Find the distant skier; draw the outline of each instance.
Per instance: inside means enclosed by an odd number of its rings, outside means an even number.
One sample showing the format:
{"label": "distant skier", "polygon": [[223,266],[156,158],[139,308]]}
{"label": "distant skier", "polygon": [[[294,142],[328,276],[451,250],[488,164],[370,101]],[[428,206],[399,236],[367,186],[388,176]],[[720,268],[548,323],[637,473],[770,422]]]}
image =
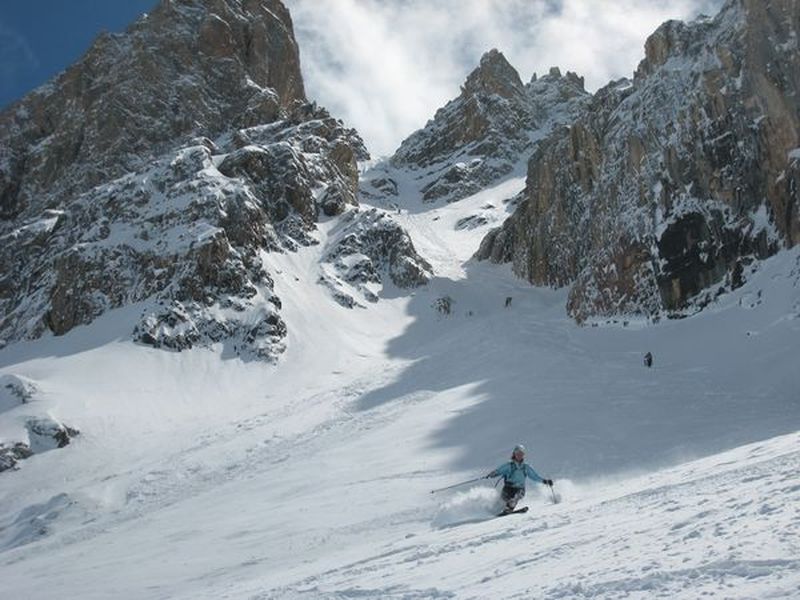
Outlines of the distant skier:
{"label": "distant skier", "polygon": [[520,444],[513,448],[511,460],[489,473],[486,477],[490,478],[502,476],[504,480],[504,486],[501,493],[501,497],[506,504],[502,514],[507,514],[513,511],[519,501],[526,494],[525,483],[526,477],[552,487],[554,481],[540,477],[532,467],[524,462],[525,452],[524,446]]}
{"label": "distant skier", "polygon": [[644,358],[644,364],[647,368],[652,367],[653,361],[653,357],[652,353],[648,351],[645,355]]}

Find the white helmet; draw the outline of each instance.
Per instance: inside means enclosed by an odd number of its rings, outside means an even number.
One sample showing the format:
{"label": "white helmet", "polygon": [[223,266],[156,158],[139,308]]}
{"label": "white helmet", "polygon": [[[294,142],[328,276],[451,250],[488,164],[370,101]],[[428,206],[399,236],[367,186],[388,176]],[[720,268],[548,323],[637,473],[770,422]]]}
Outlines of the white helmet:
{"label": "white helmet", "polygon": [[514,448],[512,452],[512,453],[516,453],[518,452],[523,454],[523,456],[526,452],[525,446],[521,444],[517,444]]}

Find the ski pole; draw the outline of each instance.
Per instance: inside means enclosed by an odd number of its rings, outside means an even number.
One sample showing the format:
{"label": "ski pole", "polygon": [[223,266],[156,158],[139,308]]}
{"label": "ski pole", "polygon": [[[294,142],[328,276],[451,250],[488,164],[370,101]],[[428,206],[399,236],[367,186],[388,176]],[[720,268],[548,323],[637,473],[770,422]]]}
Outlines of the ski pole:
{"label": "ski pole", "polygon": [[455,484],[446,487],[435,489],[430,492],[431,494],[436,493],[465,485],[470,483],[474,483],[486,479],[486,475],[481,477],[477,478]]}
{"label": "ski pole", "polygon": [[550,485],[549,483],[549,488],[550,488],[553,501],[554,504],[557,504],[558,502],[554,493],[553,486],[552,482]]}

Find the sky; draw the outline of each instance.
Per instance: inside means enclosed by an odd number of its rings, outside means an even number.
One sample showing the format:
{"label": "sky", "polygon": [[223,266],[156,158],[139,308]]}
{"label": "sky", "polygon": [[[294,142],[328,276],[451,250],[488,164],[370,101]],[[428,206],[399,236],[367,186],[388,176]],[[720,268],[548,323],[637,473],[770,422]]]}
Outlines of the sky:
{"label": "sky", "polygon": [[701,13],[715,15],[723,0],[287,0],[293,15],[308,96],[318,99],[336,116],[357,127],[373,155],[391,154],[405,137],[425,124],[438,108],[457,95],[466,75],[477,65],[483,53],[492,48],[500,49],[526,82],[536,72],[543,75],[552,65],[584,75],[587,88],[592,92],[614,79],[631,75],[644,55],[645,38],[665,20],[693,18]]}
{"label": "sky", "polygon": [[[284,0],[293,14],[307,94],[360,132],[373,155],[391,154],[403,139],[426,123],[437,109],[459,93],[459,87],[485,51],[498,47],[518,70],[524,82],[555,65],[586,77],[587,88],[593,91],[613,79],[630,75],[643,55],[643,42],[665,19],[693,17],[699,13],[714,14],[723,0]],[[46,81],[80,57],[100,31],[119,31],[153,6],[156,0],[0,0],[0,107],[4,107]]]}
{"label": "sky", "polygon": [[0,0],[0,107],[4,107],[45,82],[77,60],[89,47],[94,38],[102,31],[123,31],[127,25],[155,5],[156,0]]}

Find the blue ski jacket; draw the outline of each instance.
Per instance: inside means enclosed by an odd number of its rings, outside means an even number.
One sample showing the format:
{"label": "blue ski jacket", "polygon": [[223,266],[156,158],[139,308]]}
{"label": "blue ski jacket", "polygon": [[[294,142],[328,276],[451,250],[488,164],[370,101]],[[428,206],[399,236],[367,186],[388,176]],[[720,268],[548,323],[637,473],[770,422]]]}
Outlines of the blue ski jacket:
{"label": "blue ski jacket", "polygon": [[502,476],[506,485],[518,488],[525,488],[525,480],[526,476],[532,480],[538,482],[544,481],[532,467],[526,463],[518,463],[512,460],[500,466],[489,474],[490,477]]}

